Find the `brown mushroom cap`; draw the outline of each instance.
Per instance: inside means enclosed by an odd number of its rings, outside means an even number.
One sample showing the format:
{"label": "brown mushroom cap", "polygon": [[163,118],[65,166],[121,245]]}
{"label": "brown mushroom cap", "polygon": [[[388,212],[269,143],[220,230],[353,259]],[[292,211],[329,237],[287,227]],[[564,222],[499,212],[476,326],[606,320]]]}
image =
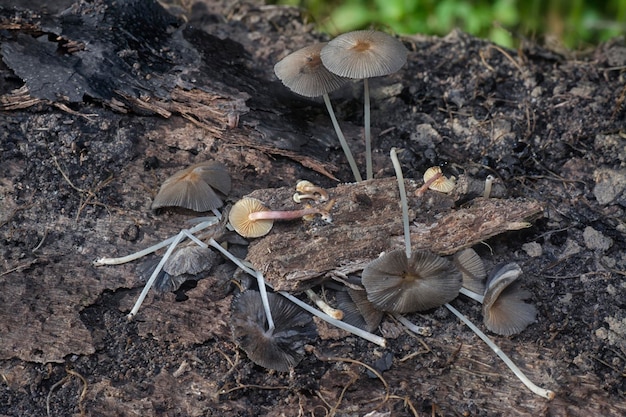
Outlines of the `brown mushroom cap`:
{"label": "brown mushroom cap", "polygon": [[483,320],[485,325],[490,331],[502,335],[509,335],[516,334],[524,330],[527,326],[535,321],[537,312],[534,306],[523,301],[531,296],[530,292],[521,288],[516,280],[520,276],[522,271],[518,264],[514,263],[509,263],[498,269],[491,275],[487,283],[487,287],[483,302]]}
{"label": "brown mushroom cap", "polygon": [[267,323],[262,301],[259,292],[248,290],[235,297],[231,305],[232,320],[231,326],[235,340],[253,362],[263,367],[284,372],[288,371],[299,363],[304,354],[304,345],[313,340],[317,335],[312,318],[300,308],[283,297],[274,293],[268,293],[268,299],[274,320],[275,328],[271,333],[267,332]]}
{"label": "brown mushroom cap", "polygon": [[325,67],[331,72],[340,76],[355,79],[367,78],[387,75],[396,72],[406,63],[408,51],[399,40],[385,33],[372,30],[361,30],[346,33],[338,36],[332,40],[321,50],[320,57]]}
{"label": "brown mushroom cap", "polygon": [[424,174],[423,177],[424,182],[427,183],[434,177],[439,174],[439,177],[435,179],[429,184],[428,188],[432,190],[438,191],[444,193],[448,193],[452,191],[456,185],[454,180],[443,175],[441,168],[442,167],[436,166],[427,169]]}
{"label": "brown mushroom cap", "polygon": [[378,309],[390,312],[403,313],[426,310],[443,305],[456,297],[461,287],[462,278],[461,274],[449,260],[424,250],[413,252],[411,258],[407,259],[404,249],[390,252],[369,263],[363,271],[362,276],[362,282],[367,292],[367,297]]}
{"label": "brown mushroom cap", "polygon": [[209,161],[196,164],[176,173],[167,179],[162,185],[150,208],[155,209],[162,207],[181,207],[200,212],[204,212],[221,207],[223,202],[213,189],[214,188],[224,194],[229,194],[231,187],[231,179],[226,167],[221,163],[214,161]]}
{"label": "brown mushroom cap", "polygon": [[305,47],[288,55],[280,61],[274,67],[274,71],[276,75],[289,89],[298,94],[309,97],[317,97],[331,92],[339,88],[348,80],[330,72],[324,67],[320,58],[320,52],[327,43],[320,43]]}
{"label": "brown mushroom cap", "polygon": [[267,211],[267,209],[262,202],[256,199],[247,197],[240,200],[234,204],[229,213],[229,221],[237,233],[244,237],[254,238],[266,235],[271,229],[273,225],[273,220],[269,219],[252,220],[248,217],[250,213],[262,211]]}

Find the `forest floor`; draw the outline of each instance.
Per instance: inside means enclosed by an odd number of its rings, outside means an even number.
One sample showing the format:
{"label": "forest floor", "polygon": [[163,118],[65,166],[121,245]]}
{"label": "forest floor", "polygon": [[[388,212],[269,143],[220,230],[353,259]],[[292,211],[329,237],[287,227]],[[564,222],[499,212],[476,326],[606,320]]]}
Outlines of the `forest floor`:
{"label": "forest floor", "polygon": [[[274,77],[273,65],[289,53],[326,37],[314,32],[299,9],[248,2],[186,2],[169,10],[186,15],[186,25],[150,1],[96,1],[92,3],[47,2],[47,13],[34,2],[15,2],[31,9],[0,9],[0,415],[181,416],[385,416],[438,415],[616,416],[626,414],[626,42],[619,38],[579,54],[555,51],[527,41],[515,52],[457,31],[445,37],[403,36],[409,62],[396,74],[371,80],[375,180],[355,185],[322,102],[293,95]],[[410,335],[388,316],[378,330],[388,341],[385,349],[316,320],[319,337],[306,345],[302,363],[287,373],[266,370],[250,361],[231,336],[232,267],[225,262],[175,293],[150,294],[134,320],[125,319],[142,287],[139,261],[117,266],[92,266],[97,257],[126,255],[190,228],[191,213],[174,210],[150,211],[151,202],[165,178],[194,163],[215,159],[228,167],[234,184],[227,205],[253,192],[275,208],[295,207],[287,198],[300,178],[325,187],[336,202],[333,224],[288,222],[247,246],[234,245],[240,256],[254,253],[253,264],[277,284],[291,272],[314,270],[322,260],[338,270],[352,262],[373,260],[382,251],[402,247],[401,228],[394,172],[388,156],[392,147],[402,149],[401,162],[410,191],[414,233],[424,224],[481,204],[481,186],[436,205],[436,192],[428,191],[423,205],[413,194],[428,166],[440,165],[445,174],[479,184],[489,175],[496,176],[495,215],[509,220],[492,233],[477,232],[487,222],[480,215],[466,233],[457,228],[431,245],[455,241],[440,254],[472,245],[491,272],[500,263],[517,262],[524,272],[521,281],[538,310],[537,321],[515,337],[489,335],[535,383],[557,393],[551,402],[528,391],[482,341],[444,308],[407,316],[414,322],[432,327],[432,337]],[[355,80],[330,96],[359,165],[364,166],[362,83]],[[349,203],[364,209],[344,235],[356,244],[319,238],[346,226],[340,215]],[[451,303],[482,328],[480,304],[461,296]],[[526,204],[537,204],[531,216],[516,212]],[[365,365],[380,368],[382,379],[369,376]],[[289,269],[281,276],[272,276],[273,265]],[[291,252],[293,262],[287,266],[279,260]],[[527,220],[531,227],[514,228]]]}

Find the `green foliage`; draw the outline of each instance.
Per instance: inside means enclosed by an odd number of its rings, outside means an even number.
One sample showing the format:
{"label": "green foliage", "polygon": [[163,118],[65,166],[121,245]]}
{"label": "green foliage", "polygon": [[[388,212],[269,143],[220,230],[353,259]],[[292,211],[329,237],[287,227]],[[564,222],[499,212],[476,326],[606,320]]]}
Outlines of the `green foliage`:
{"label": "green foliage", "polygon": [[382,28],[399,34],[428,34],[445,35],[456,27],[474,35],[489,39],[501,45],[512,47],[520,37],[531,37],[550,36],[570,48],[578,48],[587,44],[594,44],[626,33],[626,0],[607,0],[603,1],[589,0],[343,0],[273,0],[279,3],[299,6],[308,11],[320,29],[332,35],[367,27]]}

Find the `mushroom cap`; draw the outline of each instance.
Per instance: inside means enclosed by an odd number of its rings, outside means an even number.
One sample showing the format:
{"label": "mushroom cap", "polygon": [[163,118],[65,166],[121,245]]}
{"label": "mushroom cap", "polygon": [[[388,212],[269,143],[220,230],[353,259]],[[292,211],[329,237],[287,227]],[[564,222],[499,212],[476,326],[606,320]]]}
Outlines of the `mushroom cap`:
{"label": "mushroom cap", "polygon": [[383,311],[376,309],[374,305],[367,299],[367,293],[363,290],[358,290],[351,288],[347,288],[347,291],[337,292],[338,307],[344,312],[344,321],[370,332],[376,331],[384,315]]}
{"label": "mushroom cap", "polygon": [[368,264],[362,274],[362,282],[367,292],[367,297],[378,309],[389,312],[404,313],[426,310],[443,305],[456,297],[461,287],[462,278],[461,274],[449,260],[425,250],[413,252],[411,258],[407,259],[404,249],[389,252]]}
{"label": "mushroom cap", "polygon": [[278,294],[272,293],[267,294],[275,325],[274,331],[270,334],[267,330],[268,326],[261,298],[259,292],[248,290],[234,297],[231,307],[232,320],[231,325],[234,338],[239,345],[253,362],[266,368],[284,372],[297,365],[304,355],[304,345],[315,339],[317,335],[311,316],[297,306]]}
{"label": "mushroom cap", "polygon": [[330,41],[321,51],[320,56],[325,67],[331,72],[340,76],[355,79],[367,78],[387,75],[396,72],[406,63],[408,51],[400,41],[392,36],[379,31],[369,30],[361,30],[342,34]]}
{"label": "mushroom cap", "polygon": [[471,248],[468,248],[456,253],[453,257],[453,261],[456,267],[462,273],[462,286],[478,294],[484,294],[485,290],[485,280],[487,275],[485,267],[483,262],[479,255]]}
{"label": "mushroom cap", "polygon": [[509,263],[495,270],[489,278],[483,302],[483,321],[488,330],[501,335],[512,335],[520,332],[535,321],[537,312],[535,306],[522,301],[531,297],[530,292],[521,288],[518,282],[515,282],[522,272],[518,264],[514,263]]}
{"label": "mushroom cap", "polygon": [[246,238],[254,238],[266,235],[271,229],[273,225],[273,220],[269,219],[252,220],[248,217],[250,213],[262,211],[267,211],[267,209],[262,202],[254,198],[246,197],[234,204],[229,213],[229,221],[237,233]]}
{"label": "mushroom cap", "polygon": [[428,188],[432,190],[438,191],[444,193],[448,193],[452,191],[456,185],[454,180],[443,175],[442,172],[441,167],[435,166],[427,169],[423,175],[423,179],[425,183],[427,182],[436,175],[441,174],[441,176],[433,181]]}
{"label": "mushroom cap", "polygon": [[231,178],[225,165],[215,161],[209,161],[196,164],[176,173],[167,179],[162,185],[150,208],[155,209],[162,207],[181,207],[200,212],[204,212],[221,207],[223,202],[213,189],[214,188],[224,194],[229,194],[231,187]]}
{"label": "mushroom cap", "polygon": [[317,97],[331,92],[341,87],[348,79],[332,73],[324,67],[320,58],[320,52],[327,43],[320,43],[305,47],[290,54],[285,57],[274,66],[274,71],[276,75],[289,89],[298,94],[309,97]]}

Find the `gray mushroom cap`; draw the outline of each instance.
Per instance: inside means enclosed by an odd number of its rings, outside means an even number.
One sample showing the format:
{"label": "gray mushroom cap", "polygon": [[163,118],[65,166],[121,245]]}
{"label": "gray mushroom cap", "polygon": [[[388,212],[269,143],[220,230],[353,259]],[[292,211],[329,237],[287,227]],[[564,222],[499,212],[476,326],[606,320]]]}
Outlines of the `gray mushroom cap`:
{"label": "gray mushroom cap", "polygon": [[399,40],[383,32],[371,30],[361,30],[342,34],[333,39],[321,50],[320,57],[325,67],[331,72],[340,76],[355,79],[367,78],[387,75],[396,72],[406,63],[408,51]]}
{"label": "gray mushroom cap", "polygon": [[320,43],[305,47],[286,56],[274,66],[274,71],[276,75],[289,89],[298,94],[308,97],[318,97],[336,90],[349,80],[332,73],[323,66],[320,56],[320,52],[327,43]]}
{"label": "gray mushroom cap", "polygon": [[215,161],[209,161],[196,164],[176,173],[167,179],[162,185],[150,208],[155,209],[163,207],[181,207],[200,212],[204,212],[221,207],[224,203],[214,190],[215,189],[224,194],[229,194],[231,187],[231,178],[225,165]]}
{"label": "gray mushroom cap", "polygon": [[483,262],[479,255],[471,248],[468,248],[456,253],[453,257],[453,262],[462,274],[463,280],[463,287],[478,294],[484,294],[485,290],[485,280],[487,276],[486,270]]}
{"label": "gray mushroom cap", "polygon": [[483,320],[486,327],[494,333],[507,336],[519,333],[536,320],[537,312],[535,306],[522,301],[531,297],[530,292],[521,288],[517,280],[523,271],[517,263],[509,263],[495,270],[491,275],[488,281],[483,302]]}
{"label": "gray mushroom cap", "polygon": [[461,273],[457,270],[451,262],[444,258],[425,250],[415,251],[408,260],[403,249],[389,252],[368,264],[362,274],[362,283],[366,290],[368,300],[381,310],[390,312],[403,313],[426,310],[440,306],[454,299],[458,294],[461,287],[462,279]]}
{"label": "gray mushroom cap", "polygon": [[274,320],[275,328],[271,333],[267,331],[267,321],[259,291],[248,290],[235,297],[231,305],[231,311],[232,317],[231,326],[235,340],[253,362],[263,367],[285,372],[296,366],[301,360],[304,354],[304,345],[316,338],[317,334],[315,326],[310,315],[303,310],[280,295],[273,293],[268,293],[268,299]]}

